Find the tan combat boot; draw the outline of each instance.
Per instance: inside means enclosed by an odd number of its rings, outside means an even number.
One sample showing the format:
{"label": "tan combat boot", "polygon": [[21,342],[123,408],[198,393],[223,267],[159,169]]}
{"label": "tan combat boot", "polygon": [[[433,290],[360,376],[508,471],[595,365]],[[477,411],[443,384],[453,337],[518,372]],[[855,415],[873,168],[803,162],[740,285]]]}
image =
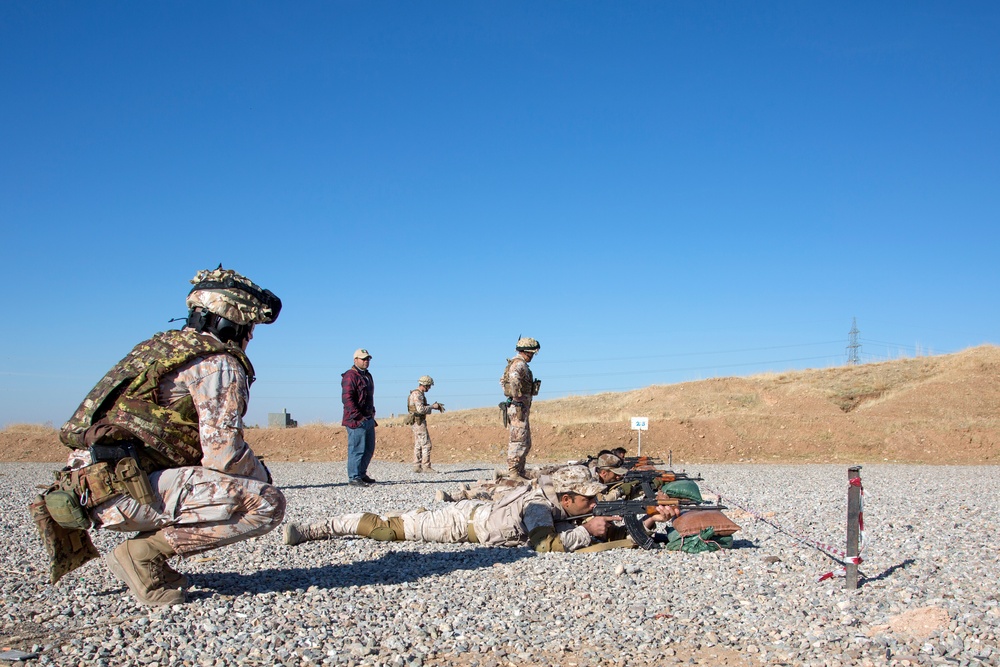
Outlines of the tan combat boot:
{"label": "tan combat boot", "polygon": [[163,561],[163,578],[164,585],[170,588],[185,589],[190,586],[190,582],[187,576],[171,567],[167,561]]}
{"label": "tan combat boot", "polygon": [[294,546],[306,541],[330,538],[334,536],[326,521],[322,522],[306,523],[290,522],[286,523],[283,530],[283,540],[286,545]]}
{"label": "tan combat boot", "polygon": [[[162,606],[183,603],[186,598],[184,592],[168,584],[164,577],[164,567],[168,558],[176,554],[173,549],[160,532],[154,533],[142,533],[136,537],[123,542],[105,557],[106,563],[113,574],[127,585],[132,593],[141,604],[152,606]],[[175,575],[184,576],[174,571]]]}
{"label": "tan combat boot", "polygon": [[419,464],[414,464],[412,468],[413,473],[422,473],[423,469],[421,465]]}

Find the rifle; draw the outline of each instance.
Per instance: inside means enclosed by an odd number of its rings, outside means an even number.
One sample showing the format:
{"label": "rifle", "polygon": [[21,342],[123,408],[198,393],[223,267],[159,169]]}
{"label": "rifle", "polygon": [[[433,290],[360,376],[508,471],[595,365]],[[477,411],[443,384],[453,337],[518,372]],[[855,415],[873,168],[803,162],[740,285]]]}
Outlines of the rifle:
{"label": "rifle", "polygon": [[718,510],[727,509],[725,505],[698,503],[686,499],[661,497],[649,497],[637,500],[605,501],[598,501],[590,514],[572,517],[572,519],[583,519],[595,516],[621,516],[628,534],[640,548],[650,550],[658,541],[655,535],[648,535],[645,531],[640,515],[644,518],[656,514],[659,506],[672,506],[681,508],[685,510]]}
{"label": "rifle", "polygon": [[635,457],[623,457],[623,466],[630,468],[644,468],[653,467],[665,464],[659,457],[641,456],[637,456]]}
{"label": "rifle", "polygon": [[639,480],[646,480],[655,481],[664,484],[679,480],[700,481],[704,481],[699,475],[691,476],[686,473],[654,468],[655,469],[633,469],[628,471],[623,477],[624,481]]}
{"label": "rifle", "polygon": [[645,498],[655,498],[664,485],[678,480],[691,481],[703,481],[700,476],[691,477],[684,473],[677,473],[673,471],[655,469],[651,470],[630,470],[621,478],[624,483],[638,483]]}

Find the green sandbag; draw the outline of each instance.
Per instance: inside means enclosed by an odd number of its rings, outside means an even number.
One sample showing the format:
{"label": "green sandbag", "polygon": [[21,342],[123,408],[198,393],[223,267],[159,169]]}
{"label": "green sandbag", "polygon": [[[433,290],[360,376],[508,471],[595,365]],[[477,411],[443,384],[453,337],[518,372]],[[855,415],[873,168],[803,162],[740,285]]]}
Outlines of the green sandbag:
{"label": "green sandbag", "polygon": [[694,481],[682,479],[667,483],[661,487],[661,491],[670,497],[686,499],[701,503],[703,499],[698,486]]}

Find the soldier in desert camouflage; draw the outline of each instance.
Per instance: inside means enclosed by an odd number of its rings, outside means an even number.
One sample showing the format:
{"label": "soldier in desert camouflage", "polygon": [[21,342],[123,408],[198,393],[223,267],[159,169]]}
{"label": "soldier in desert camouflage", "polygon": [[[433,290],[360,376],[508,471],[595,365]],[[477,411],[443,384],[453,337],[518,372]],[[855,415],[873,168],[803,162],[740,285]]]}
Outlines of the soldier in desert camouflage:
{"label": "soldier in desert camouflage", "polygon": [[264,534],[275,528],[284,517],[285,497],[271,482],[270,473],[243,438],[243,420],[255,372],[245,353],[256,324],[269,324],[279,316],[281,300],[239,274],[220,268],[198,272],[186,301],[190,313],[183,329],[163,332],[138,345],[97,384],[60,432],[60,439],[73,450],[57,481],[31,508],[53,563],[51,572],[53,581],[97,554],[86,530],[91,526],[137,535],[122,542],[104,558],[112,573],[145,605],[165,605],[184,602],[188,578],[171,568],[167,560],[176,555],[185,557]]}
{"label": "soldier in desert camouflage", "polygon": [[540,348],[539,342],[533,338],[524,337],[518,340],[516,346],[516,355],[508,361],[500,381],[506,400],[506,419],[509,430],[509,440],[507,456],[508,475],[512,478],[525,479],[525,462],[532,445],[529,419],[532,400],[539,392],[541,381],[535,380],[528,365]]}
{"label": "soldier in desert camouflage", "polygon": [[589,462],[573,461],[565,463],[539,466],[526,469],[526,479],[501,477],[498,470],[493,480],[478,480],[473,483],[459,483],[453,491],[435,490],[435,500],[439,502],[456,502],[462,500],[478,500],[497,501],[513,489],[524,485],[537,487],[539,480],[551,477],[557,470],[570,466],[587,464],[593,479],[606,487],[603,491],[598,493],[598,500],[619,500],[637,497],[633,490],[641,493],[642,489],[637,485],[624,484],[623,477],[627,472],[622,458],[603,449],[600,454],[590,458]]}
{"label": "soldier in desert camouflage", "polygon": [[428,406],[425,394],[434,385],[434,380],[430,376],[424,375],[419,378],[417,388],[411,391],[408,397],[408,413],[412,422],[412,429],[414,437],[414,452],[413,471],[419,473],[429,473],[436,472],[431,466],[431,442],[425,417],[434,410],[444,412],[444,406],[436,402]]}
{"label": "soldier in desert camouflage", "polygon": [[[582,523],[580,518],[593,510],[597,494],[605,487],[593,479],[591,472],[584,465],[559,468],[550,478],[541,478],[536,485],[520,485],[496,501],[462,500],[430,511],[419,509],[393,516],[362,513],[335,515],[321,521],[285,523],[284,544],[295,545],[308,541],[355,535],[383,541],[417,541],[447,543],[475,543],[493,547],[504,546],[511,547],[527,545],[538,552],[560,552],[587,549],[603,540],[616,540],[624,537],[624,530],[614,524],[620,517],[593,517]],[[679,513],[674,507],[662,507],[646,521],[646,529],[652,529],[655,523],[668,521]]]}

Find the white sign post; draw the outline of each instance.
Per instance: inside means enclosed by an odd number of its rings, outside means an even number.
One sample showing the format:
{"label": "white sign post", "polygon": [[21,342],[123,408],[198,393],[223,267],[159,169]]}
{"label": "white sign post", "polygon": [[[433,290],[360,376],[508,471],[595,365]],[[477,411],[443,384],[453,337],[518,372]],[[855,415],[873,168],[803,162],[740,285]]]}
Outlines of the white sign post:
{"label": "white sign post", "polygon": [[638,451],[637,456],[641,456],[641,432],[648,429],[648,417],[631,417],[631,430],[638,430]]}

